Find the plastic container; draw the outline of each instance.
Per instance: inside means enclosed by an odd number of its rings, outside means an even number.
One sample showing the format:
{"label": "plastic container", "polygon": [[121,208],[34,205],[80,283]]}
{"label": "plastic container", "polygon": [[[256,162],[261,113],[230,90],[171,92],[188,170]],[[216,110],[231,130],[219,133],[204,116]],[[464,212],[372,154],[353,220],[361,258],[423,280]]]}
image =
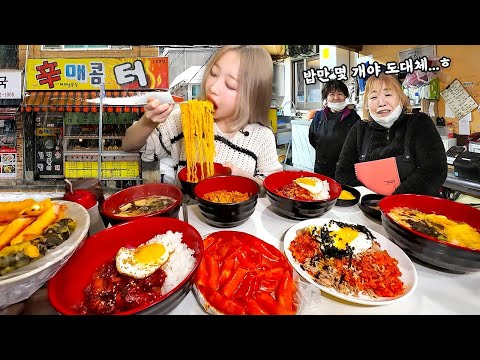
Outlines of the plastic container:
{"label": "plastic container", "polygon": [[[86,178],[84,179],[78,179],[70,181],[66,181],[65,186],[65,192],[69,192],[73,189],[80,189],[87,190],[91,192],[95,195],[97,200],[99,204],[100,209],[105,199],[102,186],[100,182],[97,178]],[[106,228],[109,224],[109,221],[107,217],[101,215]]]}
{"label": "plastic container", "polygon": [[452,122],[448,123],[447,128],[448,128],[448,132],[447,137],[450,138],[454,138],[454,128],[452,123],[450,123]]}
{"label": "plastic container", "polygon": [[105,229],[105,225],[99,211],[99,204],[96,197],[91,191],[81,189],[77,190],[71,191],[64,193],[63,200],[75,202],[81,205],[86,209],[90,216],[90,225],[88,235],[91,236],[95,234],[100,231]]}
{"label": "plastic container", "polygon": [[415,92],[414,97],[414,104],[416,105],[420,105],[420,97],[418,92],[419,91]]}

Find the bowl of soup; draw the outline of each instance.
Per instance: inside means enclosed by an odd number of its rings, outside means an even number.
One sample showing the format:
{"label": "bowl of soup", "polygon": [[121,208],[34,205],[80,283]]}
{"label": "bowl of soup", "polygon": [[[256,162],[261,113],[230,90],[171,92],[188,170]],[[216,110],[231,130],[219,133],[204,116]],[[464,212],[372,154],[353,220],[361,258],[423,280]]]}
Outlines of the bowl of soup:
{"label": "bowl of soup", "polygon": [[182,191],[178,187],[171,184],[163,183],[149,183],[129,187],[111,195],[104,201],[101,207],[101,212],[110,222],[113,225],[120,223],[148,217],[164,217],[177,218],[183,197]]}

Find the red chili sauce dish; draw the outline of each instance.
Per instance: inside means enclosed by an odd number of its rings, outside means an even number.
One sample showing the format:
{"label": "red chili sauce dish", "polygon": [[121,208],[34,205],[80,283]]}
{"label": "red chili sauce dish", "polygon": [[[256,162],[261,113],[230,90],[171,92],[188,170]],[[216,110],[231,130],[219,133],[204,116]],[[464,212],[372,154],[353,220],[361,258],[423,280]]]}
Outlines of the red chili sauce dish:
{"label": "red chili sauce dish", "polygon": [[194,291],[199,301],[207,312],[214,314],[237,315],[293,315],[297,313],[298,307],[297,287],[293,277],[293,268],[283,253],[271,245],[247,233],[235,231],[220,231],[208,235],[204,240],[205,253],[196,275]]}
{"label": "red chili sauce dish", "polygon": [[117,312],[125,311],[140,307],[160,299],[163,295],[161,289],[166,277],[166,273],[160,268],[151,275],[142,279],[137,279],[119,273],[115,264],[115,260],[101,266],[93,275],[91,281],[84,290],[85,300],[75,308],[82,314],[111,314]]}

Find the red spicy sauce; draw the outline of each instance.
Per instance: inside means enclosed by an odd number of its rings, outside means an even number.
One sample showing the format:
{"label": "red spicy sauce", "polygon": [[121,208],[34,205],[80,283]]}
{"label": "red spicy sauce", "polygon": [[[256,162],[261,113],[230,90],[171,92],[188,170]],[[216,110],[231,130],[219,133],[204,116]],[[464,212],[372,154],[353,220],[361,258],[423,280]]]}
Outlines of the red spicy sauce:
{"label": "red spicy sauce", "polygon": [[279,188],[274,190],[273,192],[278,195],[291,199],[296,200],[315,200],[314,198],[309,191],[292,182]]}
{"label": "red spicy sauce", "polygon": [[79,307],[82,314],[102,314],[100,315],[112,314],[140,307],[153,302],[162,296],[161,288],[166,278],[166,273],[160,268],[151,275],[143,279],[137,279],[119,273],[115,265],[115,258],[113,260],[99,267],[92,276],[91,282],[85,287],[84,292],[85,299]]}

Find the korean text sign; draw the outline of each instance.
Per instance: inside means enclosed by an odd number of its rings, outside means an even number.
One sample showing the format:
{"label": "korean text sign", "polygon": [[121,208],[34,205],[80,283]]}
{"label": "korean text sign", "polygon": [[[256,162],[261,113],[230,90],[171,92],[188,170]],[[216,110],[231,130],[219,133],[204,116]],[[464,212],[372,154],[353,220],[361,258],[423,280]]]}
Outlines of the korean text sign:
{"label": "korean text sign", "polygon": [[99,91],[103,82],[106,90],[131,90],[154,89],[168,89],[168,57],[153,57],[151,58],[54,58],[28,59],[26,66],[26,91],[82,90]]}

